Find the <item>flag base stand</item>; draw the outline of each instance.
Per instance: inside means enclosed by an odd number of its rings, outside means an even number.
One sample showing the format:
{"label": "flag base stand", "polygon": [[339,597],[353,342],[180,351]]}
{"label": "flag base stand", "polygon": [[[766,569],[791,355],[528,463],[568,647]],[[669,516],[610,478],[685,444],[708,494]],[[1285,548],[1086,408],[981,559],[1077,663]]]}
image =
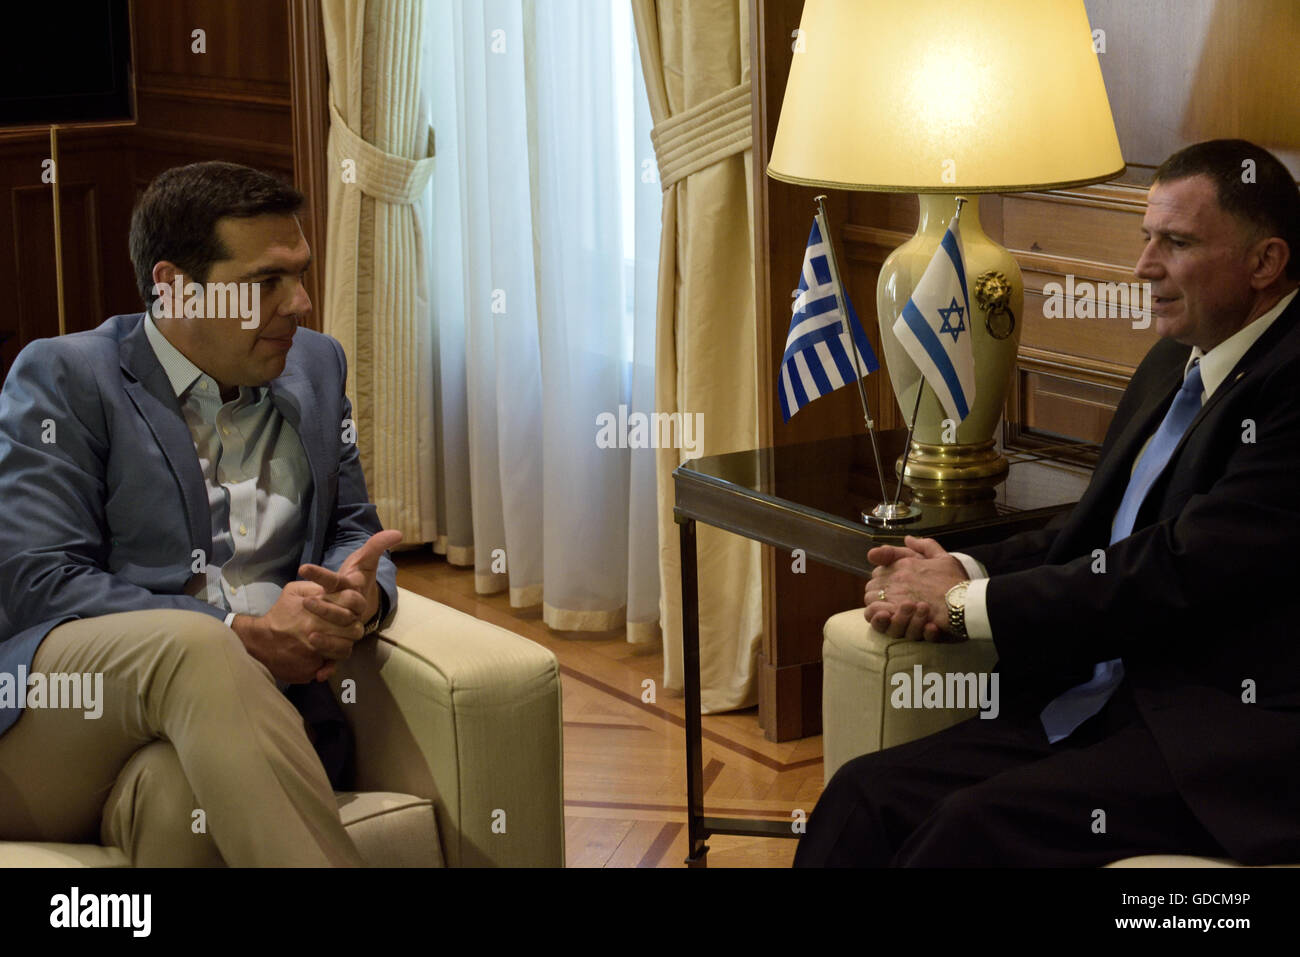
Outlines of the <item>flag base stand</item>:
{"label": "flag base stand", "polygon": [[893,525],[910,523],[920,518],[922,510],[919,506],[903,503],[881,503],[869,511],[863,509],[862,518],[865,523],[873,527],[888,527]]}

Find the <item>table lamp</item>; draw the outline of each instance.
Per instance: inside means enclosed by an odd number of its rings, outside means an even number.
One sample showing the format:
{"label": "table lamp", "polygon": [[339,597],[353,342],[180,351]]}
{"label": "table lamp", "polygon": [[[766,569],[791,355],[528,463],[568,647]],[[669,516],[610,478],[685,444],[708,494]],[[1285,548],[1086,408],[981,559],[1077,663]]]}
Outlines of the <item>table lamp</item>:
{"label": "table lamp", "polygon": [[[918,231],[887,258],[880,272],[876,298],[882,345],[900,409],[919,409],[903,477],[917,501],[952,504],[990,498],[1009,467],[993,444],[1021,334],[1025,288],[1013,255],[985,235],[980,225],[978,194],[1063,188],[1113,179],[1125,170],[1083,0],[806,0],[767,174],[794,184],[852,190],[919,193]],[[922,379],[891,331],[958,209],[958,195],[967,199],[961,217],[976,374],[975,403],[955,429],[930,389],[915,403]]]}

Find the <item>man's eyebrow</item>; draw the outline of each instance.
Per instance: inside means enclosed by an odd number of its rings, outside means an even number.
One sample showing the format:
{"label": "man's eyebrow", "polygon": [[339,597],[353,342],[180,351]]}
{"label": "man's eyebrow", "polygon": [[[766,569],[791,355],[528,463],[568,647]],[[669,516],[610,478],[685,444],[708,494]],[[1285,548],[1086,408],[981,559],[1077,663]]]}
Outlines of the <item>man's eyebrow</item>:
{"label": "man's eyebrow", "polygon": [[1196,234],[1187,230],[1176,228],[1157,228],[1153,229],[1144,225],[1139,228],[1143,236],[1157,235],[1175,239],[1186,240],[1193,240],[1197,238]]}
{"label": "man's eyebrow", "polygon": [[271,265],[255,268],[240,276],[238,281],[249,281],[261,277],[270,277],[280,275],[295,275],[299,272],[304,272],[309,269],[315,256],[310,254],[301,271],[290,268]]}

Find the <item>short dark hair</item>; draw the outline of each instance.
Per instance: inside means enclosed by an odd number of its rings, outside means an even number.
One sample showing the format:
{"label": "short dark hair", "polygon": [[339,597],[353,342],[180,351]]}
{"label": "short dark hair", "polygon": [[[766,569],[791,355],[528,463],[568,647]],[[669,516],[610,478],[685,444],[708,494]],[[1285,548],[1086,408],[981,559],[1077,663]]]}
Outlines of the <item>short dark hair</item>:
{"label": "short dark hair", "polygon": [[[1155,171],[1155,182],[1167,182],[1198,175],[1207,176],[1214,183],[1219,204],[1222,209],[1253,228],[1259,237],[1279,237],[1287,243],[1290,253],[1286,274],[1289,279],[1300,279],[1300,190],[1286,167],[1269,151],[1248,141],[1239,139],[1218,139],[1192,145],[1173,154]],[[1253,161],[1250,179],[1245,176],[1247,159]]]}
{"label": "short dark hair", "polygon": [[244,218],[267,214],[295,215],[305,202],[301,193],[269,174],[249,167],[228,162],[212,161],[177,167],[162,172],[151,182],[134,209],[129,232],[129,248],[139,291],[147,308],[154,302],[152,270],[158,261],[174,262],[188,278],[205,283],[212,263],[231,257],[216,233],[217,220],[227,217]]}

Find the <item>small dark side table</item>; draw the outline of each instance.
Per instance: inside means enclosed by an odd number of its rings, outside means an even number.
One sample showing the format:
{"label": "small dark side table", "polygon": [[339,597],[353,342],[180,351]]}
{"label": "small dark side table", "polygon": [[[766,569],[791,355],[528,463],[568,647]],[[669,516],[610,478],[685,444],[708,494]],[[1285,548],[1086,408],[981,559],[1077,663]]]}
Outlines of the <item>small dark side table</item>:
{"label": "small dark side table", "polygon": [[[1005,453],[1011,468],[992,500],[961,506],[926,506],[918,521],[888,529],[873,528],[861,521],[861,512],[883,499],[867,434],[778,447],[736,452],[691,460],[674,470],[675,518],[680,530],[685,697],[689,866],[707,866],[707,839],[712,833],[795,838],[790,822],[708,817],[704,815],[696,529],[697,521],[785,550],[802,549],[807,559],[869,578],[872,568],[865,556],[877,544],[901,543],[905,534],[936,538],[947,550],[957,550],[1039,528],[1077,502],[1091,477],[1091,470],[1078,463],[1097,447],[1083,443],[1065,443],[1024,452]],[[891,469],[901,453],[907,432],[901,429],[876,433],[885,469]],[[888,479],[889,500],[894,496],[893,474]],[[904,487],[902,501],[909,501],[909,490]]]}

